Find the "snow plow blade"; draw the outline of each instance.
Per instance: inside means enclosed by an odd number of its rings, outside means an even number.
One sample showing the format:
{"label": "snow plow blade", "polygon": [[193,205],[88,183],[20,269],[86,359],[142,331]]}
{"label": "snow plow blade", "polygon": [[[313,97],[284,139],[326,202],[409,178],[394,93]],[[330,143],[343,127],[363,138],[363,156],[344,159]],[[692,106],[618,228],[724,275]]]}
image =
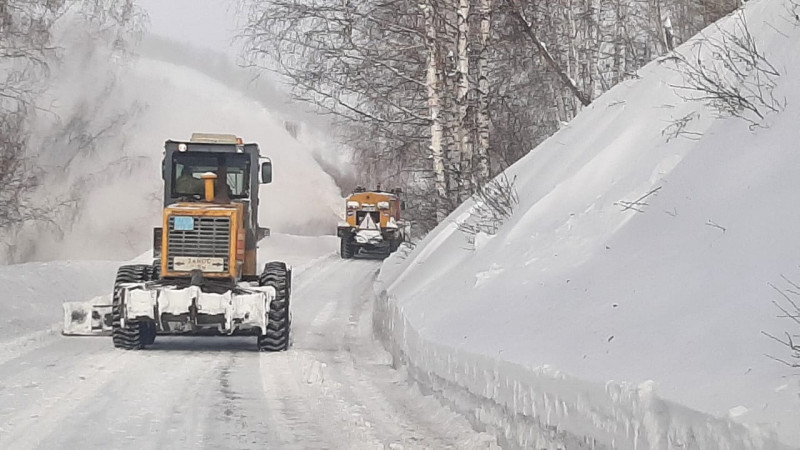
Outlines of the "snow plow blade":
{"label": "snow plow blade", "polygon": [[110,299],[106,297],[98,297],[88,302],[63,302],[64,320],[62,334],[68,336],[107,336],[111,335],[111,317],[112,307],[110,303]]}

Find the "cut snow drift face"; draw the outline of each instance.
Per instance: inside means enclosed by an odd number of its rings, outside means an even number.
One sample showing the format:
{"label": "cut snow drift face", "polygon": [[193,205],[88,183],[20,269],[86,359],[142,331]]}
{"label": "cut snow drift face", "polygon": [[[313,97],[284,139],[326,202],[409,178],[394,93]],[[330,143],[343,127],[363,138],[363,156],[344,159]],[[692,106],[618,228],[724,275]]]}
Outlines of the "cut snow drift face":
{"label": "cut snow drift face", "polygon": [[[420,332],[408,341],[421,358],[437,355],[423,370],[445,380],[463,382],[466,364],[449,362],[446,355],[481,354],[474,373],[498,374],[495,357],[525,367],[551,366],[571,376],[604,386],[609,380],[656,381],[657,396],[709,414],[762,429],[796,448],[800,441],[800,384],[793,370],[764,356],[791,359],[790,349],[763,336],[762,331],[778,336],[797,332],[797,324],[782,317],[771,301],[786,302],[799,279],[798,262],[800,208],[795,207],[800,186],[797,119],[800,115],[799,57],[800,29],[791,13],[798,1],[778,0],[745,3],[746,22],[762,56],[780,71],[774,95],[787,105],[784,111],[766,114],[763,128],[736,117],[723,117],[705,102],[688,100],[673,87],[687,84],[673,57],[656,61],[637,72],[640,77],[622,83],[597,99],[567,126],[506,171],[519,194],[519,206],[494,235],[465,250],[468,237],[457,229],[470,215],[474,202],[465,203],[403,258],[398,255],[384,265],[381,276],[402,315],[396,322]],[[755,440],[733,444],[735,427],[708,428],[708,422],[672,407],[659,410],[649,425],[654,435],[637,429],[637,436],[648,436],[653,447],[639,444],[638,448],[661,448],[683,429],[694,439],[709,438],[693,448],[782,448]],[[553,382],[543,399],[524,402],[520,395],[525,389],[509,381],[490,384],[486,392],[515,405],[512,414],[552,415],[547,401],[573,389],[568,383]],[[710,51],[720,44],[720,29],[739,33],[745,22],[733,14],[705,32],[717,41],[681,46],[680,53],[702,48],[701,62],[711,64]],[[563,408],[570,413],[552,421],[560,430],[584,431],[575,408]],[[669,139],[663,129],[690,117],[685,129],[693,136]],[[452,352],[422,350],[422,341],[448,347]],[[470,392],[480,392],[485,386],[467,385]],[[636,448],[617,441],[615,448]],[[633,414],[642,410],[621,405]]]}

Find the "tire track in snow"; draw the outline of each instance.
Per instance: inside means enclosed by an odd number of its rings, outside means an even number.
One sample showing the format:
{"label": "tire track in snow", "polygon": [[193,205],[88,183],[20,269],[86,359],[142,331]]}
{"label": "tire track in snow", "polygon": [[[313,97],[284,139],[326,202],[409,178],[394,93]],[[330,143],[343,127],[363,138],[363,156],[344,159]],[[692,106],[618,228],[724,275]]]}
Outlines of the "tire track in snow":
{"label": "tire track in snow", "polygon": [[[483,448],[493,447],[494,439],[474,432],[463,418],[443,409],[436,400],[424,396],[407,384],[405,375],[391,368],[389,355],[373,341],[371,334],[372,285],[378,265],[373,261],[345,260],[335,262],[310,272],[295,284],[304,287],[294,293],[294,307],[298,324],[295,328],[295,343],[288,353],[262,356],[265,389],[268,397],[275,396],[279,406],[278,416],[283,420],[281,428],[287,430],[280,442],[285,445],[301,440],[303,448]],[[325,420],[307,421],[318,416],[324,416]]]}
{"label": "tire track in snow", "polygon": [[346,308],[342,308],[335,327],[344,331],[339,350],[329,364],[337,368],[330,371],[332,377],[343,389],[343,397],[358,407],[381,438],[383,447],[394,448],[494,448],[495,438],[474,432],[462,417],[446,409],[433,397],[423,396],[415,385],[411,385],[405,372],[393,369],[391,357],[372,337],[373,283],[378,270],[376,266],[372,271],[363,272],[361,281],[353,284],[352,292],[343,298],[349,299]]}
{"label": "tire track in snow", "polygon": [[[335,260],[327,264],[309,268],[293,283],[296,287],[293,292],[293,344],[288,352],[261,355],[260,359],[263,385],[271,415],[277,420],[279,447],[284,448],[375,448],[380,443],[365,423],[354,419],[342,404],[334,400],[342,396],[337,391],[341,387],[332,385],[328,380],[328,365],[318,353],[338,351],[339,336],[345,334],[330,325],[337,325],[335,318],[342,314],[342,305],[338,301],[342,294],[340,283],[351,284],[352,273],[342,270],[344,261]],[[346,275],[345,280],[332,280]]]}
{"label": "tire track in snow", "polygon": [[4,364],[0,370],[3,388],[0,392],[0,436],[0,448],[39,448],[46,437],[59,431],[61,423],[69,417],[109,381],[120,370],[124,368],[124,359],[121,354],[112,351],[104,352],[93,352],[91,348],[97,349],[96,343],[88,344],[86,351],[71,355],[63,350],[68,346],[62,341],[55,341],[52,345],[40,348],[29,354],[30,359],[17,359]]}
{"label": "tire track in snow", "polygon": [[371,284],[379,264],[373,261],[324,258],[297,275],[292,299],[294,344],[286,353],[257,353],[254,338],[159,337],[151,348],[141,352],[114,350],[110,338],[79,338],[47,337],[0,361],[0,448],[113,448],[158,449],[167,447],[196,448],[486,448],[489,441],[469,428],[465,420],[451,413],[409,385],[405,374],[391,369],[389,355],[371,339]]}
{"label": "tire track in snow", "polygon": [[[191,448],[217,446],[232,442],[221,438],[230,436],[227,423],[217,418],[216,414],[221,412],[220,374],[234,362],[235,356],[251,343],[234,340],[210,347],[207,339],[185,338],[163,338],[159,344],[148,352],[128,352],[113,349],[109,352],[123,355],[125,367],[100,389],[72,416],[61,421],[59,433],[51,435],[41,443],[43,448],[101,448],[110,444],[114,448],[156,449],[172,447]],[[86,423],[98,426],[87,433]]]}

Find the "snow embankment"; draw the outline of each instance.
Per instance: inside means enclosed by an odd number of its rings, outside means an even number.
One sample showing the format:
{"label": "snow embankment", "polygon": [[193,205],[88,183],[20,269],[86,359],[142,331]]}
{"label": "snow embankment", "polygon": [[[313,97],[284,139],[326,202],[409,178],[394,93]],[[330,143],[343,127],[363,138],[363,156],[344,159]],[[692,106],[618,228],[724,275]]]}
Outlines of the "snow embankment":
{"label": "snow embankment", "polygon": [[58,261],[54,262],[0,266],[0,308],[3,312],[0,329],[0,360],[5,349],[19,346],[25,341],[32,339],[42,333],[48,334],[59,332],[63,317],[62,302],[86,301],[111,291],[119,263],[104,261]]}
{"label": "snow embankment", "polygon": [[776,449],[789,448],[779,443],[771,434],[734,423],[724,418],[716,418],[656,396],[653,380],[638,384],[612,381],[602,384],[577,379],[546,365],[534,368],[504,359],[501,350],[495,355],[479,354],[454,345],[435,342],[409,321],[397,299],[389,296],[380,280],[376,287],[377,302],[374,312],[373,328],[393,357],[393,366],[406,366],[411,377],[453,409],[465,415],[476,428],[494,434],[504,448],[573,449],[615,448],[622,449]]}
{"label": "snow embankment", "polygon": [[[404,358],[432,387],[461,396],[480,423],[497,426],[508,441],[524,447],[569,442],[568,448],[600,446],[627,448],[781,448],[779,443],[800,447],[800,378],[797,372],[764,356],[789,358],[788,350],[762,335],[762,330],[779,336],[793,327],[770,302],[780,296],[768,283],[799,282],[800,208],[794,207],[800,187],[797,119],[800,115],[799,57],[800,21],[792,13],[792,1],[748,1],[744,16],[728,17],[706,34],[719,43],[726,33],[741,33],[746,23],[759,51],[779,73],[772,94],[782,106],[764,115],[757,127],[738,117],[721,117],[717,109],[698,98],[705,94],[675,88],[687,85],[687,69],[668,57],[639,71],[641,78],[625,82],[597,100],[566,127],[507,171],[521,199],[516,211],[492,237],[480,233],[472,243],[457,224],[476,219],[474,203],[465,203],[411,252],[397,254],[385,262],[378,284],[379,308],[375,323],[397,357]],[[697,50],[696,39],[679,50],[688,55]],[[711,59],[712,46],[700,49],[704,61]]]}

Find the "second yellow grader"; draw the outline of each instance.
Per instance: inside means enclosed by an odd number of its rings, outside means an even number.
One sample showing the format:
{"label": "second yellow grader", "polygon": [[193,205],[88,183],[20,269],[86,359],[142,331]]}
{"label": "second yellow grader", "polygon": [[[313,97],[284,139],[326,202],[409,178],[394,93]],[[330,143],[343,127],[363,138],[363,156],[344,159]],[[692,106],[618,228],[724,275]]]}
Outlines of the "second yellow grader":
{"label": "second yellow grader", "polygon": [[402,219],[402,212],[405,208],[405,202],[401,199],[402,189],[396,189],[386,192],[379,189],[368,191],[358,186],[346,201],[346,221],[338,226],[337,234],[340,239],[340,254],[343,259],[352,258],[360,253],[379,255],[385,257],[396,250],[409,236],[409,224]]}

